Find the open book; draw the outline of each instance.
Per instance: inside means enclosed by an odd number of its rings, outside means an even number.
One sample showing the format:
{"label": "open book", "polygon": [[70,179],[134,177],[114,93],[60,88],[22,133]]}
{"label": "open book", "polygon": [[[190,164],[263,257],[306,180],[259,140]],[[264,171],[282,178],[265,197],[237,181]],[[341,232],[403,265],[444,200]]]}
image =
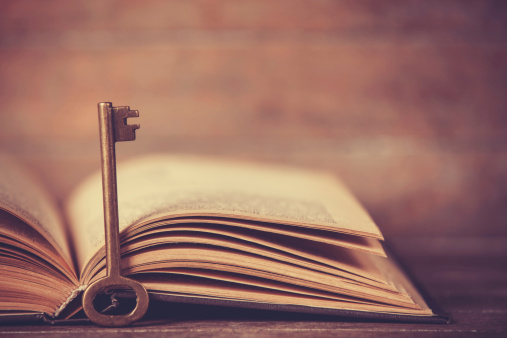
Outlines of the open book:
{"label": "open book", "polygon": [[[284,167],[212,160],[207,158],[152,155],[118,165],[118,185],[122,267],[122,273],[143,283],[152,297],[164,300],[290,311],[366,316],[377,314],[382,318],[438,318],[392,257],[387,256],[381,243],[383,236],[366,211],[339,181],[329,174]],[[65,213],[59,211],[51,197],[26,172],[7,157],[0,158],[0,313],[11,314],[16,312],[43,313],[56,318],[92,282],[105,275],[105,259],[101,176],[100,172],[79,185],[67,201]]]}

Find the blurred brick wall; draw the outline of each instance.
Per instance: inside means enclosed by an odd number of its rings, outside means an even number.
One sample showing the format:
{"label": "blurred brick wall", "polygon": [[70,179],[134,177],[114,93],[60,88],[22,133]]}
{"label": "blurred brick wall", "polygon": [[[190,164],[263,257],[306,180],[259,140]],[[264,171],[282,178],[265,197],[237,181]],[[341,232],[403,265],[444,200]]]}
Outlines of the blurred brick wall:
{"label": "blurred brick wall", "polygon": [[333,170],[348,182],[388,235],[507,235],[507,1],[374,1],[258,1],[192,1],[54,1],[0,0],[0,149],[13,153],[35,170],[61,200],[80,179],[99,166],[96,102],[107,101],[141,110],[139,141],[118,148],[122,158],[150,151],[203,154],[279,162]]}

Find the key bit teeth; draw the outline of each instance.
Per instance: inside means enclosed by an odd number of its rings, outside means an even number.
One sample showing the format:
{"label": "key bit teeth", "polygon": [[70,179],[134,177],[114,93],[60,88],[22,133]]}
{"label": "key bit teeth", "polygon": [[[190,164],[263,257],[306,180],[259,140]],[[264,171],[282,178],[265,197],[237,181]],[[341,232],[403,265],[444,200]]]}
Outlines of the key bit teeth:
{"label": "key bit teeth", "polygon": [[139,117],[139,111],[135,110],[130,110],[129,106],[124,106],[120,107],[114,107],[113,110],[114,124],[115,140],[116,142],[125,141],[130,141],[135,140],[135,130],[140,128],[140,124],[128,124],[127,118],[134,117]]}
{"label": "key bit teeth", "polygon": [[127,109],[129,109],[127,113],[127,118],[134,117],[139,117],[139,111],[137,110],[130,110],[128,106]]}

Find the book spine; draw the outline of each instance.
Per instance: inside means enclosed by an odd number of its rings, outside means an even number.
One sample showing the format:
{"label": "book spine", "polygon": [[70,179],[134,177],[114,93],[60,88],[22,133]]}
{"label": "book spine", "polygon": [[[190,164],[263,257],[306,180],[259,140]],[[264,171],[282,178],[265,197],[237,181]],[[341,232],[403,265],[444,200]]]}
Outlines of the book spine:
{"label": "book spine", "polygon": [[64,301],[56,311],[53,316],[54,317],[58,317],[59,314],[65,309],[67,305],[79,295],[79,293],[83,292],[86,288],[87,287],[86,285],[82,285],[72,292],[68,297],[65,302]]}

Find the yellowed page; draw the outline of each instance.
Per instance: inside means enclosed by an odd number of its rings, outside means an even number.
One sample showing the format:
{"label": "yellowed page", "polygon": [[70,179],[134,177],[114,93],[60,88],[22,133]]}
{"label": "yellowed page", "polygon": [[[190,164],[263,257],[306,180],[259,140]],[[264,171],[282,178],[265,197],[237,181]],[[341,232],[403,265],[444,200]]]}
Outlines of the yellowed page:
{"label": "yellowed page", "polygon": [[53,314],[77,287],[78,281],[74,271],[69,268],[62,257],[50,243],[38,232],[23,221],[4,210],[0,210],[0,310],[11,310],[42,311]]}
{"label": "yellowed page", "polygon": [[224,283],[217,280],[213,281],[209,279],[196,279],[181,277],[173,275],[169,278],[156,278],[153,276],[138,278],[149,291],[153,291],[157,293],[164,293],[172,295],[216,299],[222,299],[236,301],[243,301],[274,304],[297,305],[336,309],[362,311],[406,314],[421,315],[432,315],[431,310],[415,306],[411,308],[410,307],[389,305],[372,302],[370,304],[350,301],[342,301],[335,299],[330,299],[282,291],[259,288],[254,288],[241,284],[236,284]]}
{"label": "yellowed page", "polygon": [[76,289],[76,285],[70,282],[41,261],[35,260],[22,251],[12,249],[10,252],[1,252],[0,257],[2,263],[0,266],[0,311],[5,310],[43,311],[53,315],[58,308],[69,296]]}
{"label": "yellowed page", "polygon": [[[176,157],[157,155],[138,159],[118,166],[118,186],[120,226],[121,231],[134,224],[140,224],[149,220],[180,216],[205,215],[267,221],[328,230],[377,238],[382,238],[380,231],[367,213],[347,190],[333,177],[329,175],[284,167],[266,166],[189,157]],[[78,262],[81,268],[104,243],[102,193],[100,172],[79,187],[69,201],[68,214],[73,227],[74,238],[80,238],[76,245]]]}
{"label": "yellowed page", "polygon": [[[129,256],[127,260],[122,261],[122,270],[127,274],[143,272],[150,272],[151,269],[155,270],[175,268],[194,268],[243,274],[247,276],[257,277],[325,291],[333,293],[403,306],[408,306],[414,303],[408,296],[397,291],[374,287],[370,284],[365,284],[346,278],[336,276],[299,266],[256,255],[250,255],[223,248],[188,245],[181,245],[176,247],[162,247]],[[106,275],[103,268],[93,279]]]}
{"label": "yellowed page", "polygon": [[218,226],[229,228],[235,233],[243,231],[246,229],[256,231],[261,235],[261,233],[273,234],[277,234],[310,240],[316,242],[330,244],[341,247],[353,249],[386,257],[386,254],[380,241],[372,238],[334,232],[324,231],[308,228],[279,224],[232,219],[211,217],[192,218],[186,217],[155,222],[129,229],[122,234],[122,238],[132,238],[145,235],[146,231],[159,232],[170,231],[182,225],[195,229],[203,226],[210,228]]}
{"label": "yellowed page", "polygon": [[[52,198],[32,176],[20,166],[15,163],[11,158],[4,154],[0,154],[0,208],[10,213],[29,225],[39,233],[52,245],[65,261],[70,270],[73,265],[63,222]],[[36,238],[27,232],[22,233],[20,228],[19,235],[34,239]],[[35,246],[41,241],[34,241]]]}
{"label": "yellowed page", "polygon": [[309,288],[303,288],[287,283],[282,283],[267,279],[257,278],[254,277],[220,271],[199,269],[179,268],[181,269],[175,268],[171,269],[167,269],[153,270],[152,275],[157,274],[162,275],[158,277],[167,276],[175,275],[188,276],[192,276],[206,278],[212,280],[216,280],[264,288],[269,289],[296,293],[297,294],[307,295],[339,300],[350,301],[358,303],[367,303],[367,301],[357,298],[349,297],[339,294],[331,293]]}
{"label": "yellowed page", "polygon": [[[151,236],[126,243],[122,248],[122,255],[133,255],[145,257],[146,262],[158,263],[167,260],[163,253],[164,247],[174,253],[177,247],[198,251],[210,245],[216,248],[222,248],[225,255],[229,253],[242,254],[247,261],[252,255],[266,258],[265,264],[287,263],[291,266],[298,266],[346,279],[354,283],[366,284],[374,287],[397,292],[397,290],[385,282],[382,278],[381,272],[376,270],[375,267],[361,259],[361,253],[356,253],[346,249],[333,247],[332,250],[310,250],[306,251],[300,250],[306,245],[294,246],[284,246],[272,241],[266,241],[259,237],[254,238],[242,235],[231,237],[217,236],[210,233],[200,233],[183,232],[178,235],[166,236]],[[87,283],[94,278],[98,270],[105,268],[104,251],[101,249],[101,254],[94,257],[83,275],[83,282]],[[132,267],[142,269],[135,272],[146,271],[151,268],[145,263],[141,266],[136,266],[130,257],[123,260],[123,271],[130,271]],[[187,261],[185,257],[171,256],[178,262]],[[169,248],[166,244],[172,244]]]}
{"label": "yellowed page", "polygon": [[[50,243],[38,232],[30,226],[15,216],[3,210],[0,210],[0,244],[4,243],[13,247],[17,247],[33,254],[50,263],[53,267],[57,269],[71,281],[77,284],[77,277],[73,268],[69,267],[68,265],[62,257]],[[3,263],[1,256],[0,258],[0,263]]]}

